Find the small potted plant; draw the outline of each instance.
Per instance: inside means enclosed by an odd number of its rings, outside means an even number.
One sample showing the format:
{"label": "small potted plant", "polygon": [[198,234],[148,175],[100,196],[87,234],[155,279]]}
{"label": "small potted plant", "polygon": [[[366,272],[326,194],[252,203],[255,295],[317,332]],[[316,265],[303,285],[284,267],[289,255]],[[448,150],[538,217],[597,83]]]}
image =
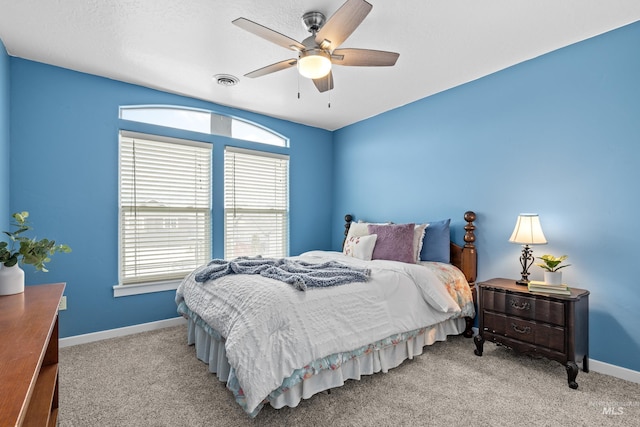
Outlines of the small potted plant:
{"label": "small potted plant", "polygon": [[50,256],[57,252],[71,252],[70,247],[64,244],[56,244],[55,240],[28,238],[22,234],[32,229],[27,220],[29,212],[19,212],[12,215],[14,221],[12,225],[17,228],[14,232],[3,231],[9,237],[10,243],[4,241],[0,242],[0,295],[9,295],[24,292],[24,271],[19,267],[19,263],[33,265],[39,271],[47,272],[45,263],[51,261]]}
{"label": "small potted plant", "polygon": [[549,254],[544,255],[537,258],[544,262],[536,264],[536,265],[544,269],[544,279],[545,283],[549,284],[554,285],[562,284],[562,273],[560,269],[570,266],[570,264],[561,265],[568,257],[567,255],[563,255],[559,257],[554,256]]}

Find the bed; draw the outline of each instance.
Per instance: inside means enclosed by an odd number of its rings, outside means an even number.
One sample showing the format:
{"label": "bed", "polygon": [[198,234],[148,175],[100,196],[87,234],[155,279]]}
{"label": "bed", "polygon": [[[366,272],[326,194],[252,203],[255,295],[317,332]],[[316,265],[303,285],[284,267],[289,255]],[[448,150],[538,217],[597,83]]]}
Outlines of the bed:
{"label": "bed", "polygon": [[[464,213],[464,244],[460,246],[450,241],[449,220],[418,224],[404,224],[355,222],[352,215],[345,215],[345,235],[342,252],[312,251],[282,260],[237,259],[229,261],[215,260],[195,270],[183,280],[176,292],[177,311],[188,320],[187,343],[195,346],[196,356],[231,390],[237,402],[248,415],[254,418],[266,403],[277,409],[287,406],[293,407],[317,393],[341,386],[345,381],[380,372],[385,372],[422,353],[424,347],[453,335],[471,336],[474,315],[476,266],[474,211]],[[424,261],[435,242],[442,259]],[[285,267],[294,269],[286,278],[267,274]],[[300,279],[299,268],[311,274]],[[445,243],[449,252],[442,256]],[[255,274],[235,274],[248,272],[247,267]],[[258,263],[261,273],[255,273]]]}

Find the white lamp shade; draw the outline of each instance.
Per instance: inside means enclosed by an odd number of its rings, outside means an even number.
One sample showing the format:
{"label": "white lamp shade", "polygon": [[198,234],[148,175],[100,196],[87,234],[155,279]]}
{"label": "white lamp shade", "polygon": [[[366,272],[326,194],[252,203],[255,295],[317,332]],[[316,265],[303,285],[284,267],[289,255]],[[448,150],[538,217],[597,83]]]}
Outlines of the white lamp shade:
{"label": "white lamp shade", "polygon": [[299,58],[298,64],[299,66],[299,73],[304,77],[311,79],[317,79],[326,76],[331,70],[331,61],[327,53],[320,51],[312,51],[310,52],[305,52],[305,54]]}
{"label": "white lamp shade", "polygon": [[546,244],[547,242],[542,230],[538,214],[533,214],[527,213],[518,215],[517,223],[509,240],[509,242],[521,244]]}

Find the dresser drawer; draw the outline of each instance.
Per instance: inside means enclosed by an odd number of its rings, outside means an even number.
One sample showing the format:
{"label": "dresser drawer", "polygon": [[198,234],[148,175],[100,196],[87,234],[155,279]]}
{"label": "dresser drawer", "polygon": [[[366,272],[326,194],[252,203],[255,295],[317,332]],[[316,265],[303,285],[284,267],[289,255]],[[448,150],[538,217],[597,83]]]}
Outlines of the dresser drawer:
{"label": "dresser drawer", "polygon": [[527,319],[535,320],[560,326],[565,326],[565,304],[562,302],[554,301],[544,298],[537,298],[533,296],[526,296],[505,292],[496,291],[489,289],[483,289],[481,295],[483,309],[521,317]]}
{"label": "dresser drawer", "polygon": [[522,341],[563,353],[565,352],[565,329],[557,326],[526,320],[519,318],[491,312],[484,312],[484,330],[494,334]]}

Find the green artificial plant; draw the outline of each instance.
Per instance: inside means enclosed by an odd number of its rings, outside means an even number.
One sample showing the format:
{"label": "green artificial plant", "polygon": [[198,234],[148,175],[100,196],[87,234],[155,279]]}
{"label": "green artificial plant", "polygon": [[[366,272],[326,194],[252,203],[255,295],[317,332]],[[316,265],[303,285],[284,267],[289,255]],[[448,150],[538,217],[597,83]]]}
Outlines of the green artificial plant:
{"label": "green artificial plant", "polygon": [[12,214],[13,221],[12,225],[17,228],[14,232],[4,231],[10,240],[10,244],[4,241],[0,242],[0,261],[4,266],[9,267],[16,265],[19,261],[24,264],[31,264],[39,271],[47,272],[48,271],[45,267],[45,263],[51,261],[50,256],[57,252],[71,252],[71,248],[64,244],[56,244],[54,240],[29,238],[22,234],[32,229],[27,220],[29,213],[25,211]]}
{"label": "green artificial plant", "polygon": [[570,266],[571,264],[559,265],[569,257],[567,255],[563,255],[559,257],[554,256],[549,254],[546,254],[542,256],[537,258],[544,262],[536,264],[538,266],[550,272],[555,272],[563,268]]}

